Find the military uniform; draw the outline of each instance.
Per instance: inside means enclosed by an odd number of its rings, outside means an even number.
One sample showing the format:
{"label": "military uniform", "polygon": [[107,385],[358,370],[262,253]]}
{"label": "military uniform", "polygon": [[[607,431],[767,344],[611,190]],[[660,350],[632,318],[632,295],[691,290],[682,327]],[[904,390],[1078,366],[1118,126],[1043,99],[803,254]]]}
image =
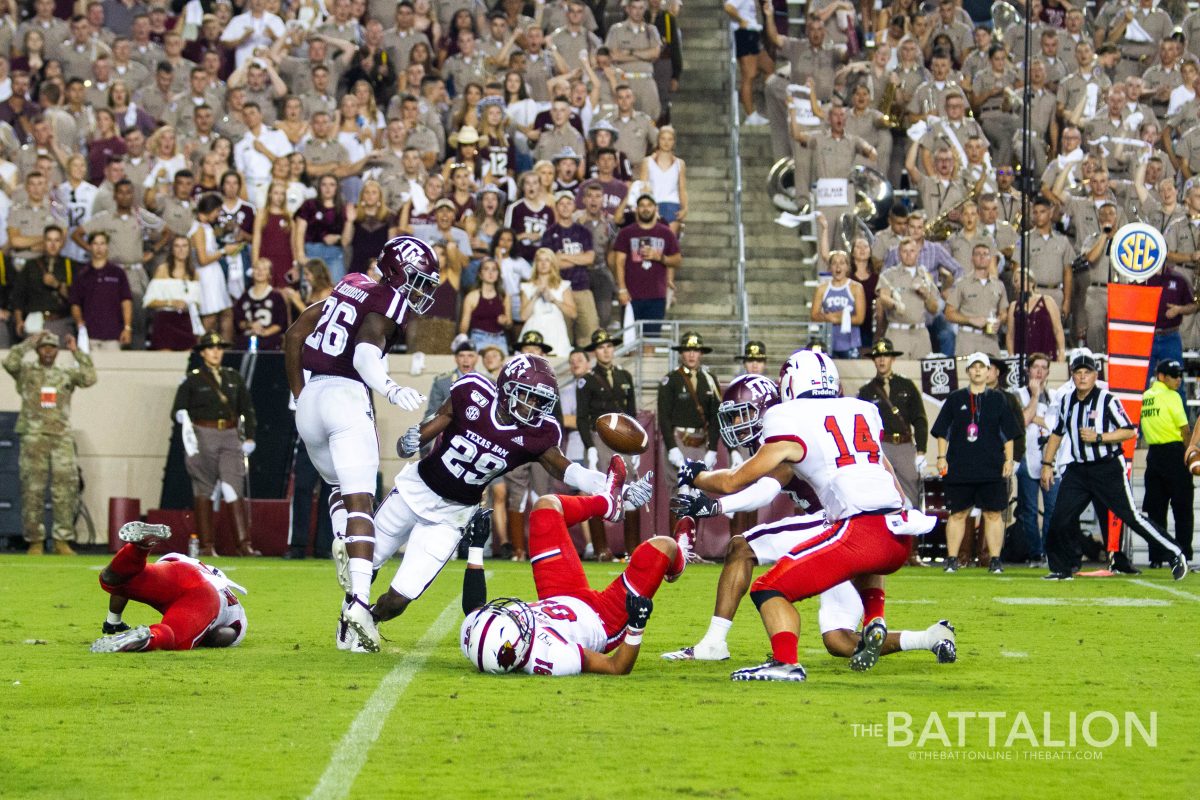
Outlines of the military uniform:
{"label": "military uniform", "polygon": [[[721,397],[721,390],[715,378],[702,366],[693,371],[682,365],[663,377],[657,393],[657,414],[660,431],[664,444],[663,475],[667,486],[673,486],[678,476],[677,467],[668,460],[671,449],[678,449],[686,459],[703,460],[707,452],[716,452],[719,438],[719,427],[717,413]],[[712,348],[705,347],[700,336],[692,332],[685,332],[679,346],[671,348],[676,351],[697,350],[702,353],[712,352]]]}
{"label": "military uniform", "polygon": [[1008,308],[1008,296],[1004,284],[997,278],[981,280],[972,274],[955,283],[951,288],[946,299],[947,306],[953,306],[960,313],[969,317],[980,316],[998,321],[991,323],[991,330],[978,328],[969,324],[959,323],[956,341],[956,355],[963,356],[976,352],[983,352],[999,358],[1000,350],[997,335],[999,331],[998,320]]}
{"label": "military uniform", "polygon": [[876,292],[881,296],[886,292],[901,305],[885,310],[885,332],[888,339],[912,353],[917,359],[930,353],[930,337],[925,325],[926,310],[923,299],[915,290],[921,286],[929,293],[936,293],[937,289],[925,268],[919,265],[911,270],[902,264],[898,264],[883,271],[880,276]]}
{"label": "military uniform", "polygon": [[[925,453],[929,428],[921,392],[915,384],[907,378],[892,373],[887,379],[877,376],[860,388],[857,398],[874,404],[878,407],[883,424],[882,446],[910,503],[919,508],[921,501],[921,482],[916,466],[916,457]],[[885,338],[877,341],[872,348],[870,356],[899,356],[904,354],[895,350],[889,340]]]}
{"label": "military uniform", "polygon": [[96,383],[97,377],[91,358],[80,350],[75,352],[76,367],[70,369],[58,366],[43,367],[39,361],[26,362],[24,357],[40,343],[58,345],[58,337],[52,334],[31,337],[13,348],[3,362],[4,369],[15,379],[22,404],[16,427],[21,439],[19,469],[22,491],[23,531],[32,553],[41,552],[45,535],[43,529],[45,491],[49,482],[53,510],[53,535],[56,552],[67,554],[72,552],[67,542],[74,537],[74,523],[78,502],[79,480],[69,419],[71,397],[75,389],[88,387]]}
{"label": "military uniform", "polygon": [[1030,278],[1039,292],[1052,297],[1062,308],[1063,296],[1064,272],[1069,269],[1076,256],[1076,252],[1066,237],[1053,231],[1045,236],[1034,230],[1029,235]]}
{"label": "military uniform", "polygon": [[[246,474],[246,464],[242,446],[243,439],[251,442],[255,437],[256,416],[247,387],[238,371],[224,366],[214,370],[203,364],[198,368],[190,370],[177,390],[171,412],[172,418],[179,421],[181,411],[186,412],[189,425],[193,426],[198,453],[186,457],[186,468],[192,482],[198,532],[204,554],[211,554],[213,546],[212,523],[212,497],[219,484],[230,486],[235,496],[233,513],[241,554],[252,555],[247,527],[248,522],[242,493]],[[226,347],[217,334],[209,333],[204,335],[194,349],[199,352],[212,347]]]}
{"label": "military uniform", "polygon": [[[635,96],[637,110],[644,112],[651,120],[657,120],[660,112],[660,100],[657,87],[653,78],[653,66],[647,62],[638,60],[624,61],[617,65],[624,83],[629,85]],[[610,51],[618,50],[630,53],[651,48],[661,48],[662,40],[658,30],[652,25],[646,22],[636,25],[628,19],[610,26],[605,42]]]}
{"label": "military uniform", "polygon": [[[594,434],[593,426],[596,420],[604,414],[616,412],[635,417],[637,412],[635,387],[631,373],[613,364],[608,370],[598,363],[592,371],[577,381],[577,429],[586,451],[595,448],[597,452],[596,469],[605,468],[615,452],[599,437]],[[612,338],[605,329],[599,329],[592,334],[590,343],[585,349],[591,353],[600,345],[610,343],[618,347],[623,341],[619,338]]]}

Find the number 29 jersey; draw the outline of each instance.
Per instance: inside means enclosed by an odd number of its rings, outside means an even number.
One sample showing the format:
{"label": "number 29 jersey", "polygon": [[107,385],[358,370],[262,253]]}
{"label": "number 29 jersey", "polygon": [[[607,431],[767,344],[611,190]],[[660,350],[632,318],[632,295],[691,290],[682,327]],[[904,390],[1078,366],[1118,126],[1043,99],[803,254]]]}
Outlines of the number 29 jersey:
{"label": "number 29 jersey", "polygon": [[560,444],[562,430],[552,417],[543,417],[537,425],[502,424],[497,417],[497,409],[501,399],[497,387],[483,376],[468,374],[456,381],[450,389],[452,420],[427,455],[417,463],[418,473],[427,487],[442,498],[468,506],[478,505],[489,482],[516,468],[539,459],[544,452]]}
{"label": "number 29 jersey", "polygon": [[302,353],[302,367],[315,375],[327,375],[338,376],[361,382],[361,378],[353,364],[355,345],[359,330],[369,313],[378,313],[394,321],[398,327],[402,325],[407,305],[399,292],[360,273],[351,273],[341,280],[323,304],[322,315],[315,329],[306,339]]}
{"label": "number 29 jersey", "polygon": [[841,520],[859,513],[901,509],[903,503],[892,476],[882,464],[880,440],[883,424],[874,404],[853,398],[806,398],[785,402],[768,409],[763,418],[763,444],[779,441],[799,442],[806,448],[803,460],[793,465],[794,474],[814,489],[830,520]]}

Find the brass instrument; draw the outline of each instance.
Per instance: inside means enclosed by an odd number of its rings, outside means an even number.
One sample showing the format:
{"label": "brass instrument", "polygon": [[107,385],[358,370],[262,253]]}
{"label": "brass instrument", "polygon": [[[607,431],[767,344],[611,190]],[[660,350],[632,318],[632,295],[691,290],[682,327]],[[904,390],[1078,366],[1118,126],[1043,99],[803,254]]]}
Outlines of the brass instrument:
{"label": "brass instrument", "polygon": [[1010,30],[1023,24],[1024,20],[1022,13],[1013,5],[1003,0],[992,3],[991,14],[993,21],[994,38],[998,42],[1009,46],[1005,40],[1005,34]]}
{"label": "brass instrument", "polygon": [[945,208],[932,220],[925,224],[925,239],[932,241],[945,241],[955,234],[960,228],[959,224],[951,221],[950,216],[959,210],[969,202],[975,202],[982,193],[986,180],[986,173],[962,200],[952,206]]}
{"label": "brass instrument", "polygon": [[902,128],[904,119],[904,104],[897,99],[898,84],[891,80],[889,76],[880,100],[876,103],[876,108],[883,116],[884,125],[893,130]]}

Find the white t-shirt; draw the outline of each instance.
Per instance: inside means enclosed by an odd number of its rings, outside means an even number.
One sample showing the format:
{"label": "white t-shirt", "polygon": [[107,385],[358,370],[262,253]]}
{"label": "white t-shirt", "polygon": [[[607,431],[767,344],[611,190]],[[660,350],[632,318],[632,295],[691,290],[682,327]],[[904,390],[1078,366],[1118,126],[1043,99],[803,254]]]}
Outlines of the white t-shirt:
{"label": "white t-shirt", "polygon": [[[732,6],[746,24],[746,30],[757,31],[761,31],[762,27],[758,20],[758,4],[753,0],[725,0],[724,5]],[[739,30],[739,24],[735,21],[730,19],[729,26],[730,30]]]}
{"label": "white t-shirt", "polygon": [[[254,49],[259,47],[270,48],[275,40],[285,35],[286,28],[279,16],[265,11],[262,16],[257,18],[249,11],[233,17],[221,34],[220,41],[230,43],[237,41],[249,31],[252,35],[236,49],[235,56],[235,63],[238,68],[242,67],[245,61],[252,57]],[[274,34],[274,38],[265,35],[268,30]]]}

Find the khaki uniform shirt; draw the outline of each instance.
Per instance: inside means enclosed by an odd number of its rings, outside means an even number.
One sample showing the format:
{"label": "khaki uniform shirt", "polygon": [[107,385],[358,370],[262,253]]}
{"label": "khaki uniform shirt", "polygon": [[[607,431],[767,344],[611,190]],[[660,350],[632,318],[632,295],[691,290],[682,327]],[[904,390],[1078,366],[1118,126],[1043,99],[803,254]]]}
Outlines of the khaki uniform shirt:
{"label": "khaki uniform shirt", "polygon": [[[1052,231],[1047,238],[1035,230],[1029,233],[1030,276],[1038,288],[1062,288],[1064,271],[1069,269],[1077,254],[1065,236]],[[1020,255],[1018,250],[1013,256],[1019,260]]]}
{"label": "khaki uniform shirt", "polygon": [[905,325],[924,325],[926,310],[925,301],[916,291],[918,287],[924,287],[930,293],[936,293],[937,289],[925,268],[919,265],[911,269],[902,265],[898,265],[885,269],[880,276],[877,290],[881,295],[888,291],[890,297],[900,302],[901,308],[890,308],[885,311],[885,318],[887,322]]}
{"label": "khaki uniform shirt", "polygon": [[657,128],[654,123],[645,113],[634,110],[629,118],[621,118],[618,112],[607,119],[618,130],[618,137],[614,147],[626,155],[633,164],[639,164],[657,144]]}
{"label": "khaki uniform shirt", "polygon": [[1008,305],[1008,295],[1003,283],[998,279],[979,279],[973,274],[958,281],[950,290],[946,299],[947,306],[952,306],[962,314],[971,317],[981,316],[985,318],[994,313],[997,318],[1003,315]]}

